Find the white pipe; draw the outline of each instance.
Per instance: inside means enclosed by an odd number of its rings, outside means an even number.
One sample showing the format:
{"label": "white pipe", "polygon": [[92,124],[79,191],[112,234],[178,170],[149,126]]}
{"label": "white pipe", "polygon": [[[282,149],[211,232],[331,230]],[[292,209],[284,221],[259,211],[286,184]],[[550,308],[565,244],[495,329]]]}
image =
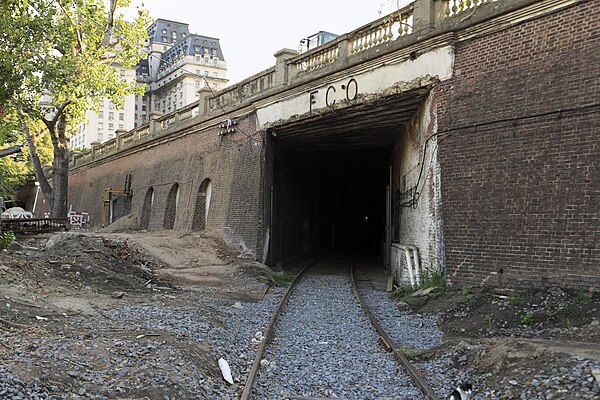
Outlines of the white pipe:
{"label": "white pipe", "polygon": [[394,243],[393,245],[400,249],[404,251],[407,264],[407,268],[409,277],[409,279],[411,286],[415,286],[415,280],[413,271],[413,267],[410,252],[411,254],[411,249],[407,246]]}
{"label": "white pipe", "polygon": [[420,283],[422,268],[419,257],[418,250],[416,246],[408,245],[407,247],[411,249],[413,257],[414,263],[415,278],[418,285]]}

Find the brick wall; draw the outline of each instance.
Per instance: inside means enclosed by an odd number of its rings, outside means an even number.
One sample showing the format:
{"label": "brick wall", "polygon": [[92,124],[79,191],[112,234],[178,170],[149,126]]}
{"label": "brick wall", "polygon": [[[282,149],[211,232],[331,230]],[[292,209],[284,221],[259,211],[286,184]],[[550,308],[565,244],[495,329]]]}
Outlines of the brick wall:
{"label": "brick wall", "polygon": [[[392,242],[418,247],[422,268],[433,271],[443,268],[444,262],[442,222],[441,214],[440,173],[437,142],[431,139],[425,149],[425,142],[437,130],[436,111],[432,100],[433,96],[429,96],[406,127],[394,148],[392,163],[392,211],[391,220]],[[397,266],[391,265],[397,283],[408,284],[404,254],[399,254]],[[415,189],[418,194],[414,195]]]}
{"label": "brick wall", "polygon": [[474,38],[456,44],[455,77],[434,89],[439,111],[439,131],[449,133],[439,137],[445,246],[447,270],[454,284],[492,284],[542,287],[556,285],[579,288],[600,287],[600,142],[598,97],[600,82],[598,65],[600,17],[600,1],[592,0],[484,37]]}
{"label": "brick wall", "polygon": [[[231,244],[258,257],[262,248],[262,164],[263,158],[262,137],[256,134],[254,116],[242,118],[235,133],[220,138],[216,127],[197,132],[188,129],[188,134],[164,142],[156,146],[145,148],[123,157],[110,159],[106,162],[91,167],[85,166],[73,170],[70,176],[70,198],[74,210],[90,212],[92,225],[100,226],[102,213],[102,193],[105,188],[123,189],[126,174],[132,174],[133,197],[130,212],[140,220],[145,198],[149,188],[153,188],[154,195],[149,222],[149,230],[164,229],[166,208],[176,209],[175,215],[167,216],[168,226],[172,220],[174,229],[191,229],[194,212],[201,183],[207,178],[211,180],[212,193],[206,228],[220,230]],[[169,194],[176,183],[179,190],[176,207],[168,207]],[[249,145],[247,136],[248,131],[253,135]]]}

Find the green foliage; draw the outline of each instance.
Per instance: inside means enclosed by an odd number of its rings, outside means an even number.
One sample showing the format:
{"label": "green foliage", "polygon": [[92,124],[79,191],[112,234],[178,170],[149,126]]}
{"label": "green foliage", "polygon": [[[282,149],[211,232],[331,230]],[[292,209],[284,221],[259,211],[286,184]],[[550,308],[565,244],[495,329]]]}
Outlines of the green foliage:
{"label": "green foliage", "polygon": [[521,305],[525,302],[525,299],[523,295],[524,294],[518,293],[509,297],[509,305],[514,308],[515,308]]}
{"label": "green foliage", "polygon": [[266,280],[275,284],[275,285],[284,286],[288,284],[293,280],[293,276],[285,272],[277,272],[273,273],[270,273],[266,275],[265,276]]}
{"label": "green foliage", "polygon": [[406,345],[401,345],[400,344],[399,349],[405,356],[408,360],[413,360],[425,354],[425,351]]}
{"label": "green foliage", "polygon": [[463,287],[461,291],[461,295],[466,296],[467,296],[473,293],[473,291],[474,287],[471,285],[467,285]]}
{"label": "green foliage", "polygon": [[11,231],[9,231],[4,233],[0,233],[0,251],[5,249],[9,247],[16,239],[14,235]]}
{"label": "green foliage", "polygon": [[577,301],[580,303],[587,303],[591,302],[592,298],[592,297],[591,293],[582,291],[579,291],[577,294]]}
{"label": "green foliage", "polygon": [[529,326],[533,325],[534,321],[534,317],[532,312],[528,312],[521,316],[521,324]]}
{"label": "green foliage", "polygon": [[[150,21],[146,11],[141,11],[133,22],[125,21],[119,8],[130,6],[130,0],[3,0],[0,4],[0,115],[0,145],[13,141],[23,140],[21,135],[24,130],[32,153],[32,161],[42,188],[51,204],[56,197],[41,169],[47,158],[43,143],[52,143],[55,173],[54,186],[62,194],[60,207],[66,207],[66,173],[70,135],[70,131],[83,120],[86,110],[97,106],[99,100],[105,98],[120,106],[127,95],[143,92],[144,88],[122,78],[118,69],[134,66],[143,56],[139,50],[147,34],[146,27]],[[15,174],[14,169],[3,173]],[[107,5],[114,8],[110,13]]]}
{"label": "green foliage", "polygon": [[389,294],[390,299],[399,300],[408,296],[416,291],[414,288],[405,286],[397,289]]}
{"label": "green foliage", "polygon": [[431,287],[442,288],[446,288],[446,283],[444,270],[440,269],[434,270],[430,270],[426,269],[421,275],[416,289],[423,289]]}
{"label": "green foliage", "polygon": [[446,286],[445,275],[443,270],[425,270],[421,275],[418,283],[412,287],[409,286],[401,287],[396,290],[389,295],[391,299],[399,300],[406,297],[419,290],[433,287],[443,289],[429,295],[432,299],[442,295]]}

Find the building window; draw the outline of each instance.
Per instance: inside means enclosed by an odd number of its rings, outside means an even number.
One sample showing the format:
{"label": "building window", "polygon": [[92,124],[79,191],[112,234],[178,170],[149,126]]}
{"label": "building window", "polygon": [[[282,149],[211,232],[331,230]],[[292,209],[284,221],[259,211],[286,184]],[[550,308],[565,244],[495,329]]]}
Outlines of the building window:
{"label": "building window", "polygon": [[214,62],[214,66],[218,66],[218,59],[214,59],[213,62]]}
{"label": "building window", "polygon": [[195,55],[196,62],[201,62],[201,58],[203,57],[197,55],[196,57]]}
{"label": "building window", "polygon": [[174,32],[173,30],[172,35],[173,42],[176,42],[177,40],[177,35],[175,31]]}
{"label": "building window", "polygon": [[165,29],[164,29],[161,31],[163,32],[161,33],[166,35],[167,34],[167,30]]}
{"label": "building window", "polygon": [[217,72],[213,72],[214,77],[218,77],[218,73]]}
{"label": "building window", "polygon": [[168,40],[167,36],[162,36],[162,41],[163,43],[167,43],[168,41]]}
{"label": "building window", "polygon": [[209,62],[209,58],[205,58],[204,61],[205,64],[208,64]]}
{"label": "building window", "polygon": [[98,116],[98,118],[102,119],[103,117],[104,119],[104,115],[103,111],[99,111]]}
{"label": "building window", "polygon": [[108,126],[109,131],[113,131],[114,129],[114,125],[113,123],[109,123]]}
{"label": "building window", "polygon": [[101,122],[99,122],[97,128],[98,131],[102,131],[104,129],[103,127],[103,123]]}
{"label": "building window", "polygon": [[142,111],[146,111],[146,105],[142,105]]}
{"label": "building window", "polygon": [[108,140],[109,140],[113,139],[114,135],[111,133],[109,133],[108,136]]}
{"label": "building window", "polygon": [[98,133],[97,137],[98,139],[98,141],[102,142],[104,140],[103,137],[103,133]]}
{"label": "building window", "polygon": [[119,119],[120,121],[124,121],[124,113],[119,113]]}
{"label": "building window", "polygon": [[[217,50],[216,49],[212,49],[212,55],[215,56],[217,55]],[[214,45],[214,42],[213,43]]]}
{"label": "building window", "polygon": [[202,72],[198,69],[196,69],[196,75],[200,75],[201,73]]}
{"label": "building window", "polygon": [[195,84],[195,88],[198,89],[200,88],[200,81],[196,81]]}
{"label": "building window", "polygon": [[114,120],[114,112],[109,112],[109,118],[108,116],[109,121],[110,121]]}
{"label": "building window", "polygon": [[124,129],[124,124],[119,124],[119,129]]}
{"label": "building window", "polygon": [[209,71],[204,71],[204,76],[207,77],[209,76]]}
{"label": "building window", "polygon": [[126,70],[122,69],[120,71],[120,76],[123,78],[125,78],[125,71]]}
{"label": "building window", "polygon": [[111,102],[113,101],[109,102],[109,108],[110,110],[114,110],[115,106],[114,107],[114,103]]}

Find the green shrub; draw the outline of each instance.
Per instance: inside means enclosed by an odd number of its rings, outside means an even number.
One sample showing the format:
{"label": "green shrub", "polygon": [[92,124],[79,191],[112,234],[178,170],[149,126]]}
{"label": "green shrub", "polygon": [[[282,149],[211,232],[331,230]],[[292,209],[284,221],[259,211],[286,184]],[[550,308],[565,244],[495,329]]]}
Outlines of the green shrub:
{"label": "green shrub", "polygon": [[521,323],[524,325],[529,326],[533,325],[534,321],[534,317],[532,312],[529,312],[521,316]]}
{"label": "green shrub", "polygon": [[473,293],[473,291],[474,287],[471,285],[467,285],[463,287],[461,291],[461,295],[466,296],[467,296]]}
{"label": "green shrub", "polygon": [[16,239],[14,235],[11,231],[9,231],[4,233],[0,233],[0,250],[3,250],[9,247]]}

